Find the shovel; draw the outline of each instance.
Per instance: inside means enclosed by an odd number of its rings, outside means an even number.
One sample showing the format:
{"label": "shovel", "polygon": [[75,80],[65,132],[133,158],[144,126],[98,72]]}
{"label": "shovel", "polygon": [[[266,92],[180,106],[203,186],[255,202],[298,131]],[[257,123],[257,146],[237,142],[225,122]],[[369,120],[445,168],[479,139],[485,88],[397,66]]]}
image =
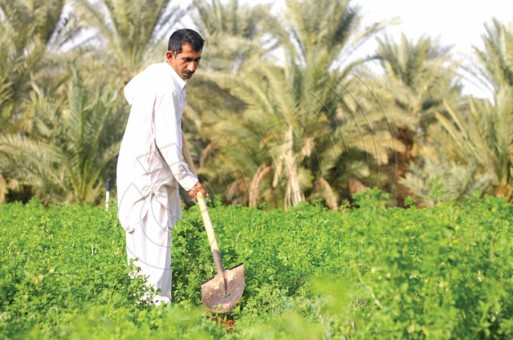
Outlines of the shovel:
{"label": "shovel", "polygon": [[241,297],[243,293],[245,285],[244,272],[244,265],[240,264],[233,268],[225,270],[223,264],[221,255],[208,211],[206,202],[201,192],[197,194],[198,203],[200,208],[215,264],[218,273],[215,277],[201,285],[202,299],[203,304],[209,311],[219,313],[227,313],[233,309]]}
{"label": "shovel", "polygon": [[[232,310],[241,297],[245,287],[244,272],[244,265],[241,264],[231,269],[225,270],[223,266],[222,259],[208,211],[205,199],[201,192],[197,192],[197,197],[212,253],[217,271],[217,275],[212,279],[206,282],[201,285],[202,297],[202,301],[205,307],[210,311],[218,313],[226,313]],[[196,172],[188,147],[184,134],[182,132],[182,151],[186,162],[192,172]]]}

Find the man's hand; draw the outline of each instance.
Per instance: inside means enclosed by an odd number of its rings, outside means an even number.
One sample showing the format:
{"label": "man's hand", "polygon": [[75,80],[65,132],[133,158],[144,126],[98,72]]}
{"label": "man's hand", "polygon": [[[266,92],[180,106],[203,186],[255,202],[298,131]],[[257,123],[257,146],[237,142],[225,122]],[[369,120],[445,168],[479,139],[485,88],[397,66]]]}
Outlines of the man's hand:
{"label": "man's hand", "polygon": [[190,197],[196,201],[197,201],[197,197],[196,197],[198,192],[201,192],[205,197],[209,195],[208,194],[206,190],[203,187],[199,181],[196,185],[187,192],[189,197]]}

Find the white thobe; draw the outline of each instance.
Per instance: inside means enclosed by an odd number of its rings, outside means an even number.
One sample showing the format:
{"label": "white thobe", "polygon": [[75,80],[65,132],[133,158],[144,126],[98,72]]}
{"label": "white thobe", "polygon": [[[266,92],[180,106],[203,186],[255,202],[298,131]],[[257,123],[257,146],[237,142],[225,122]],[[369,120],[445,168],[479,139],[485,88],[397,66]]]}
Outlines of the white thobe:
{"label": "white thobe", "polygon": [[160,291],[161,300],[170,299],[171,285],[171,239],[170,230],[181,217],[180,199],[178,185],[188,191],[198,182],[198,178],[189,168],[182,155],[182,137],[181,124],[183,109],[185,104],[186,84],[168,63],[157,63],[149,66],[130,81],[124,89],[125,97],[131,106],[131,110],[121,145],[117,167],[118,215],[122,227],[126,230],[128,260],[135,259],[135,265],[141,268],[139,274],[147,277],[147,283]]}

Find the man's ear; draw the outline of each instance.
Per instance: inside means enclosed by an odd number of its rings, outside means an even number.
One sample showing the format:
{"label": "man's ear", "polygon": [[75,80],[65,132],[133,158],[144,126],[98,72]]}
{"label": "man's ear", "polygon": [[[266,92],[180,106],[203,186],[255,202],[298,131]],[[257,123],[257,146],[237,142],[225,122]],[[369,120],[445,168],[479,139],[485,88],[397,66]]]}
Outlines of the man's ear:
{"label": "man's ear", "polygon": [[173,52],[171,51],[167,51],[166,54],[166,59],[169,61],[173,61],[173,60],[175,56]]}

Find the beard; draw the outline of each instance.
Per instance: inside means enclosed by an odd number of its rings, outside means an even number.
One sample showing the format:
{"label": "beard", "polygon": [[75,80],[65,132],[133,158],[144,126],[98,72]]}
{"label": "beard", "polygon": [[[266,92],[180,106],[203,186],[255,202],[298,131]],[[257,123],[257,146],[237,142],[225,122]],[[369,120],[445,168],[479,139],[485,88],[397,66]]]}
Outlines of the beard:
{"label": "beard", "polygon": [[189,79],[193,76],[194,72],[187,71],[183,71],[182,74],[182,78],[185,79]]}

